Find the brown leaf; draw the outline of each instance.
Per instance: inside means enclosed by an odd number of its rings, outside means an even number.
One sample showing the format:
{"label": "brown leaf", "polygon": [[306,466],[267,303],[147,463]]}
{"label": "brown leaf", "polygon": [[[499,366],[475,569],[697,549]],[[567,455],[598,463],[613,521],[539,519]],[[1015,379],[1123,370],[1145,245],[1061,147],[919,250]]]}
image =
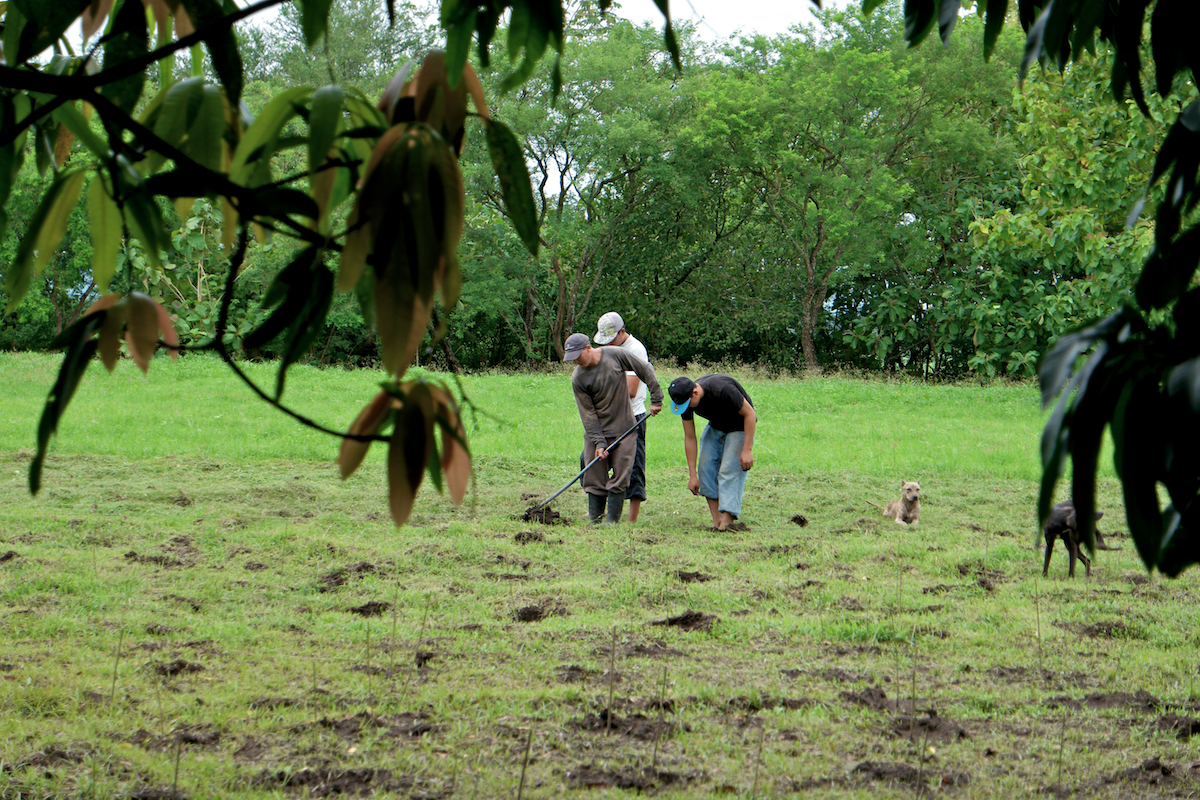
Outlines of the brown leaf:
{"label": "brown leaf", "polygon": [[126,322],[127,306],[124,302],[124,293],[115,292],[104,295],[89,307],[83,316],[87,316],[105,309],[108,313],[98,335],[98,350],[105,368],[111,373],[114,369],[120,354],[120,336]]}
{"label": "brown leaf", "polygon": [[470,62],[466,61],[464,65],[463,80],[475,106],[477,114],[485,119],[490,119],[490,113],[479,78]]}
{"label": "brown leaf", "polygon": [[[434,389],[434,394],[438,401],[438,415],[444,426],[441,433],[441,465],[444,479],[453,503],[458,507],[463,501],[471,477],[471,465],[469,451],[461,444],[466,441],[466,436],[457,404],[449,392],[439,389]],[[453,436],[447,429],[453,432]]]}
{"label": "brown leaf", "polygon": [[169,36],[170,32],[169,21],[171,17],[171,13],[165,1],[166,0],[142,0],[144,6],[148,9],[152,11],[155,18],[160,40],[165,41],[169,41]]}
{"label": "brown leaf", "polygon": [[371,244],[371,230],[367,224],[356,227],[358,223],[358,206],[361,201],[360,195],[348,219],[349,232],[340,257],[338,279],[338,290],[344,292],[352,290],[361,276]]}
{"label": "brown leaf", "polygon": [[[318,218],[312,221],[311,227],[315,230],[319,230],[327,215],[328,207],[338,175],[338,168],[326,167],[310,177],[309,183],[310,187],[310,193],[318,208]],[[337,158],[338,154],[336,150],[331,150],[326,158],[325,165]]]}
{"label": "brown leaf", "polygon": [[127,319],[125,339],[131,357],[144,374],[148,372],[150,361],[157,347],[159,324],[155,301],[145,294],[132,292],[126,297]]}
{"label": "brown leaf", "polygon": [[423,412],[417,403],[406,403],[404,408],[398,416],[389,447],[388,462],[389,503],[394,522],[398,526],[403,525],[411,514],[416,494],[423,476],[433,442],[427,434],[427,427]]}
{"label": "brown leaf", "polygon": [[377,108],[383,112],[389,124],[394,124],[393,116],[395,108],[404,93],[405,86],[408,81],[408,77],[415,63],[414,61],[409,61],[396,72],[381,95]]}
{"label": "brown leaf", "polygon": [[375,285],[376,322],[381,346],[381,357],[385,371],[398,378],[402,376],[413,359],[420,345],[432,313],[432,304],[424,300],[414,291],[407,276],[395,276],[393,270],[383,278],[376,278]]}
{"label": "brown leaf", "polygon": [[83,39],[88,39],[101,27],[111,10],[113,0],[92,0],[88,7],[83,13],[81,20]]}
{"label": "brown leaf", "polygon": [[176,33],[178,38],[185,38],[195,32],[195,27],[186,10],[180,5],[174,12]]}
{"label": "brown leaf", "polygon": [[[386,417],[387,413],[393,408],[393,398],[386,391],[380,391],[362,410],[348,429],[348,433],[356,435],[372,435],[376,433]],[[371,443],[344,438],[339,453],[338,462],[342,478],[348,478],[360,465],[369,449]]]}
{"label": "brown leaf", "polygon": [[54,147],[54,156],[57,166],[61,168],[66,162],[70,155],[71,149],[75,139],[74,134],[69,131],[64,125],[60,124],[56,136]]}
{"label": "brown leaf", "polygon": [[179,339],[173,323],[168,312],[159,302],[153,301],[156,313],[158,327],[161,334],[161,339],[167,346],[167,352],[172,360],[177,360]]}

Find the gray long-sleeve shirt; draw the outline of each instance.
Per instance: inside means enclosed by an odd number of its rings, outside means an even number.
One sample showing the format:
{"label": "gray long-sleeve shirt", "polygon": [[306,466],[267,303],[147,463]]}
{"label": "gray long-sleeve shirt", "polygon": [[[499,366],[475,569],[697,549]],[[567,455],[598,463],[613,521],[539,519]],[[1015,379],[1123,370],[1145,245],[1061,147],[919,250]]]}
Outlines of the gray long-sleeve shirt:
{"label": "gray long-sleeve shirt", "polygon": [[662,405],[663,393],[650,364],[619,348],[606,347],[600,349],[601,360],[593,367],[577,366],[572,375],[572,386],[587,440],[595,447],[607,447],[608,442],[633,427],[636,421],[631,409],[625,372],[632,371],[649,387],[652,405]]}

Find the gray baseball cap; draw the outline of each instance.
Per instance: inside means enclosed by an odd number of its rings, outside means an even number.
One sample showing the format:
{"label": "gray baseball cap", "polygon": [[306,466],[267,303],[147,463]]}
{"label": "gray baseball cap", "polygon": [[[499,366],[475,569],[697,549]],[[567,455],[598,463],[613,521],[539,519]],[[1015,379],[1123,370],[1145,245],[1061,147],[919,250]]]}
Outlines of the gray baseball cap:
{"label": "gray baseball cap", "polygon": [[596,344],[603,345],[607,345],[616,337],[625,326],[623,319],[619,313],[615,312],[608,312],[601,316],[598,321],[598,332],[593,336],[593,340]]}
{"label": "gray baseball cap", "polygon": [[590,341],[585,333],[572,333],[566,340],[564,346],[564,353],[563,362],[577,360],[582,351],[590,345]]}

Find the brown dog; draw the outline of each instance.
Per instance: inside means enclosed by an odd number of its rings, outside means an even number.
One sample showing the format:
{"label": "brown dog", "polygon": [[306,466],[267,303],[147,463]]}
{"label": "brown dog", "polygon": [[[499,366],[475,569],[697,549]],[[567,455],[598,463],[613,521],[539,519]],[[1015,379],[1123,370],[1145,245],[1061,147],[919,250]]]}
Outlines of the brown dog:
{"label": "brown dog", "polygon": [[[1082,561],[1085,566],[1086,576],[1090,577],[1090,559],[1081,551],[1080,540],[1075,509],[1071,500],[1053,506],[1044,528],[1044,535],[1046,544],[1043,577],[1047,576],[1055,539],[1061,538],[1068,550],[1069,558],[1069,577],[1074,578],[1076,559]],[[1099,529],[1095,533],[1095,546],[1097,550],[1120,550],[1121,548],[1107,546]],[[1103,512],[1097,511],[1094,516],[1097,521],[1103,517]]]}
{"label": "brown dog", "polygon": [[901,497],[888,503],[884,511],[884,516],[894,519],[899,525],[914,525],[918,523],[920,510],[920,487],[918,482],[912,481],[901,481]]}

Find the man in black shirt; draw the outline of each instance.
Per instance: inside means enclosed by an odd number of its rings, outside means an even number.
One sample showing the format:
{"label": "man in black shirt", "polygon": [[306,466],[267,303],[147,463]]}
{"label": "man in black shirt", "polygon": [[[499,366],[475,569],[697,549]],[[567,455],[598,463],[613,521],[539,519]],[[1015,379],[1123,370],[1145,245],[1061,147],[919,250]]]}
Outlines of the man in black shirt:
{"label": "man in black shirt", "polygon": [[[682,377],[675,379],[668,389],[672,412],[681,416],[684,432],[684,448],[689,470],[688,488],[694,494],[699,494],[707,498],[714,528],[725,531],[740,515],[747,473],[753,466],[753,446],[757,417],[749,394],[736,380],[728,376],[716,374],[701,377],[695,381]],[[709,423],[697,444],[694,413],[706,419]]]}

